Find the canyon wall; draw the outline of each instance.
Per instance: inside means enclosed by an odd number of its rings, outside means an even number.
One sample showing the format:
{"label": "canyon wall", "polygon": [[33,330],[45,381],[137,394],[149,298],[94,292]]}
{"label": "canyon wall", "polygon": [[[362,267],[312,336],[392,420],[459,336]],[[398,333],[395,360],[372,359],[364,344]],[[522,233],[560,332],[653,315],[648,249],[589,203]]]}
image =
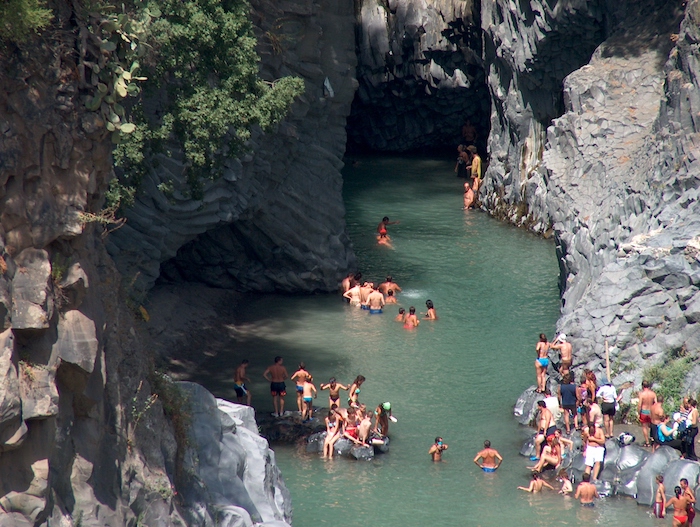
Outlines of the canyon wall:
{"label": "canyon wall", "polygon": [[358,64],[357,68],[358,90],[348,122],[348,150],[392,151],[396,152],[421,149],[454,148],[459,144],[462,125],[469,120],[478,130],[477,144],[483,152],[488,132],[489,103],[481,57],[481,34],[479,26],[479,1],[447,0],[355,0],[357,23],[356,35]]}
{"label": "canyon wall", "polygon": [[[556,329],[567,334],[574,347],[574,364],[602,373],[605,366],[605,346],[607,340],[616,385],[630,380],[638,387],[646,367],[679,359],[695,361],[700,344],[698,233],[698,187],[700,175],[696,142],[698,101],[697,56],[698,2],[579,2],[535,3],[517,10],[512,3],[498,1],[483,15],[484,30],[492,37],[493,47],[485,52],[489,66],[489,83],[494,99],[490,147],[491,163],[481,196],[487,210],[499,217],[555,237],[560,268],[563,309]],[[546,46],[550,38],[563,39],[580,35],[560,45],[563,67],[555,72],[555,50]],[[697,373],[690,371],[683,389],[698,390]],[[553,102],[538,106],[537,100],[546,98]]]}
{"label": "canyon wall", "polygon": [[[56,2],[54,26],[20,47],[7,43],[0,51],[0,289],[0,525],[11,527],[50,525],[96,527],[133,525],[150,526],[288,526],[292,519],[289,497],[266,441],[258,436],[249,411],[216,400],[202,388],[176,385],[154,371],[143,319],[145,313],[125,304],[121,277],[105,248],[105,229],[90,213],[99,213],[108,181],[113,177],[110,135],[98,113],[85,110],[85,97],[90,87],[80,81],[78,58],[81,45],[72,4]],[[209,432],[207,450],[194,434],[205,427]],[[223,463],[234,472],[217,477],[213,467]]]}
{"label": "canyon wall", "polygon": [[[341,278],[354,267],[354,257],[345,229],[341,173],[346,140],[345,123],[356,88],[353,7],[351,1],[307,0],[277,2],[258,0],[252,2],[254,23],[257,29],[262,78],[271,81],[291,74],[305,79],[305,93],[294,103],[287,118],[270,134],[254,131],[248,154],[239,159],[225,159],[223,177],[205,184],[202,200],[190,199],[181,157],[175,147],[173,156],[158,155],[137,196],[135,205],[126,212],[127,224],[108,238],[108,249],[136,297],[144,294],[161,275],[171,281],[199,281],[215,287],[235,288],[240,290],[301,292],[335,291]],[[173,191],[167,194],[159,189],[161,183],[172,185]]]}

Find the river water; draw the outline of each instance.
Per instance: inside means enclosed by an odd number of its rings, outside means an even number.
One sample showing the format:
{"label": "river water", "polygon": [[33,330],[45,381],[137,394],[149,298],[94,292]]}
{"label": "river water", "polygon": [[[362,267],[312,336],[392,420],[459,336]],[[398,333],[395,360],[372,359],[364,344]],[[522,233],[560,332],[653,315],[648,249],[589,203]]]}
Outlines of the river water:
{"label": "river water", "polygon": [[[240,319],[236,321],[231,355],[204,366],[215,372],[210,385],[217,395],[235,399],[230,382],[213,381],[228,378],[241,358],[250,357],[253,403],[260,412],[272,411],[267,385],[259,376],[275,355],[282,355],[291,374],[298,361],[305,361],[317,384],[333,376],[349,384],[359,373],[366,377],[359,399],[371,407],[389,400],[399,423],[391,424],[391,451],[369,463],[340,459],[326,461],[292,446],[275,445],[277,460],[293,498],[294,527],[321,525],[434,526],[580,526],[594,524],[637,527],[659,525],[631,499],[608,498],[592,511],[552,492],[532,496],[515,488],[528,483],[527,460],[517,454],[528,432],[512,419],[512,406],[521,391],[534,382],[534,348],[539,332],[551,334],[559,312],[556,260],[553,243],[500,223],[479,211],[462,211],[461,182],[453,175],[451,163],[435,159],[378,157],[361,159],[357,166],[344,169],[348,229],[365,279],[380,281],[389,273],[402,288],[399,306],[425,311],[425,299],[433,299],[439,320],[423,322],[414,332],[393,321],[396,305],[380,316],[345,305],[337,295],[297,296],[251,296]],[[471,461],[487,438],[506,460],[496,474],[483,474]],[[378,221],[385,215],[401,224],[388,226],[394,249],[377,246],[374,234]],[[426,452],[439,434],[449,446],[442,463],[433,463]],[[291,385],[286,408],[296,409]],[[317,404],[326,404],[325,392],[321,392]],[[207,384],[206,373],[198,379]]]}

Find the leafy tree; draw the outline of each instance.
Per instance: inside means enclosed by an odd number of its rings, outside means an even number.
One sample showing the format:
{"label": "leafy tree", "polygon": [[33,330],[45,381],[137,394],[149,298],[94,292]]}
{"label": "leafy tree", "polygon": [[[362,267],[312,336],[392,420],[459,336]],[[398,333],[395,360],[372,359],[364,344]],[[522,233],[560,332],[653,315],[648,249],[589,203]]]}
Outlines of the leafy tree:
{"label": "leafy tree", "polygon": [[45,8],[45,2],[42,0],[2,0],[0,3],[0,39],[20,42],[25,39],[32,33],[48,25],[52,17],[51,11]]}
{"label": "leafy tree", "polygon": [[287,76],[274,83],[266,83],[258,77],[258,57],[255,51],[256,42],[249,17],[249,4],[243,0],[160,0],[149,5],[152,12],[157,7],[160,16],[152,21],[146,42],[152,51],[141,58],[141,70],[148,79],[145,83],[145,95],[159,102],[155,115],[147,115],[137,107],[131,115],[138,128],[123,139],[115,153],[115,161],[123,170],[123,180],[128,184],[137,183],[145,168],[149,153],[157,151],[174,135],[181,143],[188,167],[187,177],[194,197],[198,197],[202,179],[216,177],[220,170],[220,155],[235,156],[243,151],[253,125],[258,124],[264,129],[268,129],[283,118],[294,98],[304,91],[303,80]]}

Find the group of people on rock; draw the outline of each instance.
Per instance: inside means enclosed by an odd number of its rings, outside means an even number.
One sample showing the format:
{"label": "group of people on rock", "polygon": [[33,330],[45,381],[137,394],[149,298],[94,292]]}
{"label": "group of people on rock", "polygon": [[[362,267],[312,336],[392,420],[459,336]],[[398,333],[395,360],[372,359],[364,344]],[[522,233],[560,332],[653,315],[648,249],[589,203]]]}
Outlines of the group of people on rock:
{"label": "group of people on rock", "polygon": [[475,145],[466,145],[460,144],[457,148],[458,155],[456,164],[454,170],[458,177],[465,179],[464,185],[464,199],[463,208],[466,210],[470,208],[475,204],[476,196],[481,185],[482,177],[482,160]]}
{"label": "group of people on rock", "polygon": [[674,496],[670,499],[666,499],[664,479],[663,475],[657,475],[655,479],[657,486],[653,508],[654,515],[658,518],[664,518],[669,507],[673,507],[673,527],[687,527],[691,526],[696,514],[695,508],[696,498],[693,491],[690,487],[687,478],[681,478],[678,485],[674,487]]}

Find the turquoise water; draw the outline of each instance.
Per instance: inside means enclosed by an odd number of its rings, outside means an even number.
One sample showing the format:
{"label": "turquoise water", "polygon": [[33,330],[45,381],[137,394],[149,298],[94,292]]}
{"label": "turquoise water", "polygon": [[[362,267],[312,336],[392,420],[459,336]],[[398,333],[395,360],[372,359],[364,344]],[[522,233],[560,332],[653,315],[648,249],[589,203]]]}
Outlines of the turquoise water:
{"label": "turquoise water", "polygon": [[[556,262],[553,243],[497,222],[479,211],[461,211],[461,182],[453,175],[451,163],[438,160],[382,157],[362,159],[358,166],[344,169],[348,227],[364,277],[378,282],[389,273],[402,288],[399,306],[425,311],[425,299],[433,300],[440,320],[424,322],[413,332],[392,321],[398,307],[390,307],[387,314],[374,316],[344,304],[334,295],[296,297],[272,295],[251,297],[235,326],[231,357],[219,358],[200,379],[220,396],[233,397],[230,378],[233,368],[244,356],[251,359],[253,403],[260,412],[272,411],[267,385],[260,375],[275,355],[282,355],[290,372],[303,359],[319,384],[331,376],[348,383],[359,373],[367,377],[359,399],[371,407],[390,400],[398,423],[391,425],[391,451],[371,462],[356,462],[345,459],[323,460],[296,447],[275,445],[277,459],[293,498],[295,527],[319,525],[444,526],[574,526],[595,524],[638,527],[658,524],[631,500],[609,499],[594,510],[582,510],[573,500],[550,493],[531,495],[515,489],[528,483],[527,461],[516,454],[528,432],[513,421],[511,407],[522,390],[534,382],[534,348],[539,332],[551,334],[559,312]],[[497,474],[485,475],[471,461],[486,438],[506,459]],[[378,247],[373,232],[384,214],[401,223],[388,227],[395,248]],[[439,434],[449,446],[442,463],[432,463],[426,451]],[[292,393],[287,396],[287,409],[297,409]],[[317,404],[326,404],[325,391]]]}

